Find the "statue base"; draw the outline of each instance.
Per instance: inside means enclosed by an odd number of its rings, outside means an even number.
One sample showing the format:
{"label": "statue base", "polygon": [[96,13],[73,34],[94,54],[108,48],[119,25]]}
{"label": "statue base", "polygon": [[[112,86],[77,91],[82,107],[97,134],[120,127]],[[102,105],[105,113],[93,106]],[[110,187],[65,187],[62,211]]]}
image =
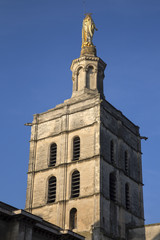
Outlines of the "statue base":
{"label": "statue base", "polygon": [[84,46],[83,48],[82,46],[80,57],[85,56],[96,56],[96,50],[95,46]]}

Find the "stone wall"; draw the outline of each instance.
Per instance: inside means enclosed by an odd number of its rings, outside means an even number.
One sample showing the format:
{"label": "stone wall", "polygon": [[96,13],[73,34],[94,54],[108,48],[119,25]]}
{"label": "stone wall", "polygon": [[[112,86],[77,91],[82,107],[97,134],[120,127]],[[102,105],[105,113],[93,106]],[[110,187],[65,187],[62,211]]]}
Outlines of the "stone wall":
{"label": "stone wall", "polygon": [[[101,121],[100,140],[101,152],[101,191],[102,195],[101,200],[101,226],[103,229],[104,233],[112,238],[121,237],[121,239],[126,239],[127,235],[127,231],[128,227],[133,226],[143,226],[144,224],[143,195],[143,191],[141,159],[141,150],[139,128],[131,122],[119,111],[106,101],[101,102],[101,113],[100,117]],[[109,177],[110,173],[114,173],[116,178],[116,201],[114,202],[110,200]],[[130,205],[128,210],[126,207],[125,184],[127,183],[129,187],[129,199]],[[114,162],[111,161],[111,140],[114,145],[114,153],[113,151]],[[128,160],[128,169],[126,173],[125,166],[125,152],[127,152]]]}
{"label": "stone wall", "polygon": [[[74,98],[67,101],[63,104],[58,105],[57,107],[46,112],[35,116],[33,123],[31,137],[30,160],[29,167],[27,193],[26,206],[26,210],[31,211],[32,213],[42,217],[46,220],[68,230],[70,226],[69,219],[69,213],[72,208],[77,208],[77,227],[74,231],[79,233],[83,232],[84,236],[88,236],[88,239],[91,239],[92,231],[92,226],[100,222],[100,148],[99,143],[100,131],[99,122],[100,102],[99,95],[90,96],[86,95],[86,96]],[[80,194],[78,198],[74,199],[71,198],[71,176],[74,170],[78,170],[80,173]],[[52,175],[56,177],[57,181],[56,192],[56,201],[52,204],[47,203],[48,195],[48,180]],[[54,141],[57,145],[57,161],[55,167],[49,167],[50,150],[50,146]],[[80,157],[78,161],[73,161],[73,139],[76,135],[80,137]]]}
{"label": "stone wall", "polygon": [[138,228],[132,229],[129,230],[129,240],[159,240],[160,238],[160,223],[156,223],[158,224],[153,224],[145,225],[145,227]]}

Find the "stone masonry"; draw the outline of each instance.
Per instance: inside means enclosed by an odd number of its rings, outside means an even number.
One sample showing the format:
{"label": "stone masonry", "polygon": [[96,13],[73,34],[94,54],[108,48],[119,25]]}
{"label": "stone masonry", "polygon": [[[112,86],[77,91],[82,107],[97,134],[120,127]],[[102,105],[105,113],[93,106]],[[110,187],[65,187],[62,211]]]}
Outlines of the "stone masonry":
{"label": "stone masonry", "polygon": [[[99,57],[86,55],[74,60],[71,65],[73,85],[73,90],[72,97],[54,108],[43,113],[34,115],[31,132],[30,151],[26,205],[26,210],[64,229],[70,229],[70,211],[73,207],[77,209],[77,226],[72,230],[84,236],[88,240],[128,239],[128,228],[143,226],[144,224],[141,156],[141,147],[139,129],[118,110],[105,100],[103,92],[103,86],[104,70],[106,65]],[[71,177],[74,170],[78,170],[80,174],[80,195],[76,198],[71,198]],[[56,177],[56,201],[53,203],[47,203],[48,193],[48,181],[51,176]],[[73,161],[73,138],[78,135],[80,139],[80,157],[77,161]],[[56,165],[52,167],[49,166],[50,156],[50,147],[53,142],[57,144],[57,152]],[[116,200],[112,202],[110,190],[110,173],[114,174],[116,183],[115,190]],[[126,201],[125,190],[126,182],[129,186],[128,199],[129,208],[126,208]],[[110,148],[111,140],[114,145],[114,149],[112,153],[114,160],[114,164],[111,160],[111,152]],[[127,152],[128,164],[126,173],[124,152]]]}

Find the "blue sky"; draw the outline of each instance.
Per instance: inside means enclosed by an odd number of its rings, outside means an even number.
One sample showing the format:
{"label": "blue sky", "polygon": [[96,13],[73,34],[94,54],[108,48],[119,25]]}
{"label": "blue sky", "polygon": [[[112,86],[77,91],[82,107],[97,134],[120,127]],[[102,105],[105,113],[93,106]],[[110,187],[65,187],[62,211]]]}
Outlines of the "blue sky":
{"label": "blue sky", "polygon": [[[72,60],[80,56],[81,44],[81,28],[83,16],[83,0],[61,0],[57,1],[51,0],[0,0],[0,99],[1,115],[0,119],[1,135],[0,200],[20,208],[24,208],[25,200],[29,151],[30,128],[23,125],[27,122],[32,122],[33,114],[42,112],[54,107],[71,96],[72,84],[70,67]],[[138,126],[140,126],[141,135],[149,137],[148,141],[142,141],[142,148],[145,218],[147,223],[160,222],[160,211],[159,207],[160,189],[159,179],[160,161],[159,153],[160,143],[160,113],[159,109],[160,95],[160,0],[85,0],[86,12],[92,12],[95,23],[98,30],[93,38],[97,49],[97,55],[103,59],[108,65],[105,71],[104,92],[107,100]]]}

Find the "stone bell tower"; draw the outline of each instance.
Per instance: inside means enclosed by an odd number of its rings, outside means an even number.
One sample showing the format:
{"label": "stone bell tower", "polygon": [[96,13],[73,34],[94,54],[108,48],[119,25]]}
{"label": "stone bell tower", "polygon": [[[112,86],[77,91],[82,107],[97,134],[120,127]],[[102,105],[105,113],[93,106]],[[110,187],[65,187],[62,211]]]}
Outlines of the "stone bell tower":
{"label": "stone bell tower", "polygon": [[104,72],[106,65],[100,58],[96,56],[96,49],[92,42],[93,35],[96,28],[90,14],[88,14],[83,21],[82,36],[82,45],[81,56],[73,61],[71,66],[73,85],[72,97],[54,108],[43,113],[34,115],[32,125],[30,147],[30,153],[27,188],[26,210],[42,217],[46,220],[65,229],[69,229],[85,236],[87,240],[93,240],[128,239],[128,229],[131,227],[144,226],[143,200],[141,156],[141,148],[139,128],[130,121],[118,110],[105,100],[103,92],[103,86]]}
{"label": "stone bell tower", "polygon": [[91,54],[89,55],[84,52],[82,56],[80,58],[73,60],[71,67],[73,84],[73,90],[72,97],[75,97],[80,95],[84,93],[88,93],[93,94],[100,93],[102,99],[103,97],[104,99],[103,88],[104,70],[106,66],[106,65],[100,58],[95,56]]}
{"label": "stone bell tower", "polygon": [[83,19],[82,38],[82,46],[80,58],[73,60],[72,63],[71,67],[73,84],[73,90],[72,97],[78,96],[86,92],[87,93],[94,94],[99,93],[102,99],[103,98],[104,98],[103,90],[103,86],[104,72],[106,65],[100,58],[96,56],[96,49],[92,42],[92,38],[94,33],[94,30],[97,30],[93,21],[90,14],[87,14],[84,20]]}

